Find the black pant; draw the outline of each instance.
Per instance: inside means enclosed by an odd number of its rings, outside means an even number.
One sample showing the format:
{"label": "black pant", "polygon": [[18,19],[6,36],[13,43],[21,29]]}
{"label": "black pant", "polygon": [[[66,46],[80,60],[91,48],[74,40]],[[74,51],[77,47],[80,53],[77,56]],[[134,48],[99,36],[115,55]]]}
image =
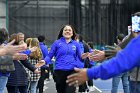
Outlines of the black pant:
{"label": "black pant", "polygon": [[18,92],[23,93],[27,93],[27,85],[23,86],[6,86],[7,88],[8,93],[20,93]]}
{"label": "black pant", "polygon": [[75,93],[76,88],[72,86],[69,86],[66,82],[68,74],[69,75],[75,72],[73,70],[69,71],[55,70],[54,73],[54,80],[56,84],[56,87],[57,93]]}
{"label": "black pant", "polygon": [[47,72],[46,74],[45,70],[49,70],[49,67],[45,68],[41,68],[41,75],[38,82],[37,89],[39,89],[39,93],[43,93],[44,81],[47,77],[46,76]]}
{"label": "black pant", "polygon": [[[93,86],[93,80],[88,80],[88,86]],[[88,68],[92,68],[93,66],[94,65],[88,64]]]}
{"label": "black pant", "polygon": [[88,88],[87,89],[87,84],[85,83],[79,86],[79,92],[86,92]]}
{"label": "black pant", "polygon": [[50,64],[49,66],[51,74],[52,76],[54,72],[53,64]]}

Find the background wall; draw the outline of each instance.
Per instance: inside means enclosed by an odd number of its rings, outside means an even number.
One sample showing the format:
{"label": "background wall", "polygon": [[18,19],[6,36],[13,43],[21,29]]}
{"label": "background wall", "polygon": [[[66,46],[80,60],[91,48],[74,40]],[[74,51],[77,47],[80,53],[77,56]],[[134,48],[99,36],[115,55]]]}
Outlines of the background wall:
{"label": "background wall", "polygon": [[6,28],[6,3],[1,1],[0,2],[0,27],[2,27]]}
{"label": "background wall", "polygon": [[44,34],[47,38],[48,42],[52,42],[57,39],[57,35],[62,26],[66,24],[71,24],[75,26],[77,30],[77,34],[78,33],[82,34],[85,38],[86,41],[91,41],[95,43],[96,44],[107,44],[112,45],[115,41],[116,43],[116,37],[119,33],[123,33],[127,35],[127,26],[131,24],[131,14],[140,11],[140,0],[9,0],[8,4],[9,10],[9,31],[10,33],[19,32],[23,32],[28,37],[35,37],[41,34]]}

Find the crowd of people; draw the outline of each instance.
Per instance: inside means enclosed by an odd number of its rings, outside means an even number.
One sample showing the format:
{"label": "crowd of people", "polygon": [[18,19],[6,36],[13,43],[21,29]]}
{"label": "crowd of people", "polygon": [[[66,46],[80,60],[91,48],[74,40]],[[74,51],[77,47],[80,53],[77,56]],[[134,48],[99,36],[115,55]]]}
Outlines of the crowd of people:
{"label": "crowd of people", "polygon": [[[68,24],[63,26],[60,30],[57,38],[51,46],[49,50],[45,44],[44,45],[45,37],[46,36],[40,35],[36,37],[25,38],[24,34],[20,32],[18,33],[13,33],[12,35],[8,35],[8,33],[5,28],[0,28],[0,87],[0,93],[4,93],[4,88],[7,88],[8,93],[43,93],[44,83],[47,77],[49,81],[49,72],[51,71],[55,85],[57,93],[77,93],[75,92],[83,93],[87,92],[94,91],[93,84],[94,84],[93,79],[97,79],[99,78],[104,79],[108,79],[113,77],[112,82],[112,86],[111,93],[117,93],[118,86],[120,79],[122,79],[123,85],[124,93],[140,93],[140,79],[139,72],[140,74],[139,68],[140,62],[139,64],[140,58],[139,56],[140,52],[139,46],[140,44],[140,40],[139,31],[136,32],[131,29],[131,33],[125,37],[124,34],[119,34],[117,37],[117,45],[111,46],[109,50],[95,50],[92,42],[86,42],[80,34],[77,34],[75,28],[71,25]],[[95,66],[99,61],[102,65]],[[134,15],[140,15],[139,12]],[[49,67],[53,65],[53,69]],[[78,86],[78,91],[77,89]]]}

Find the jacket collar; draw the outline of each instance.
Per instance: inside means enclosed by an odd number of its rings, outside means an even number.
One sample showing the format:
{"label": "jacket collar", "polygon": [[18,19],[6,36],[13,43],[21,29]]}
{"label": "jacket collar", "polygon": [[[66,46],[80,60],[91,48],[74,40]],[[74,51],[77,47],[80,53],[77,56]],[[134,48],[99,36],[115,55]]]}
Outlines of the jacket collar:
{"label": "jacket collar", "polygon": [[[63,37],[61,37],[60,40],[64,42],[66,42],[65,38]],[[74,40],[70,39],[72,40],[68,43],[72,43]]]}

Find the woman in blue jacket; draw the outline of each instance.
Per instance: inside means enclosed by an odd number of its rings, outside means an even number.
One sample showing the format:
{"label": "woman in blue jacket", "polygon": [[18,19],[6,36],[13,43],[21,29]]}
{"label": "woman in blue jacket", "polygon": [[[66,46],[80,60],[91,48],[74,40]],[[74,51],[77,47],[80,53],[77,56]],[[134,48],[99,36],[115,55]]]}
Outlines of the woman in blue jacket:
{"label": "woman in blue jacket", "polygon": [[[50,61],[54,55],[56,59],[54,70],[54,80],[56,84],[56,87],[57,93],[75,93],[75,87],[71,86],[67,86],[69,85],[67,84],[66,83],[67,76],[73,73],[74,73],[74,67],[77,67],[78,66],[76,58],[79,57],[80,60],[81,58],[81,54],[79,44],[74,40],[76,35],[75,30],[73,27],[74,26],[69,25],[65,25],[60,31],[58,36],[58,40],[57,40],[52,44],[51,49],[49,53],[49,57],[48,55],[45,59],[46,62],[50,62]],[[86,57],[88,55],[86,54],[82,54],[82,58]]]}

